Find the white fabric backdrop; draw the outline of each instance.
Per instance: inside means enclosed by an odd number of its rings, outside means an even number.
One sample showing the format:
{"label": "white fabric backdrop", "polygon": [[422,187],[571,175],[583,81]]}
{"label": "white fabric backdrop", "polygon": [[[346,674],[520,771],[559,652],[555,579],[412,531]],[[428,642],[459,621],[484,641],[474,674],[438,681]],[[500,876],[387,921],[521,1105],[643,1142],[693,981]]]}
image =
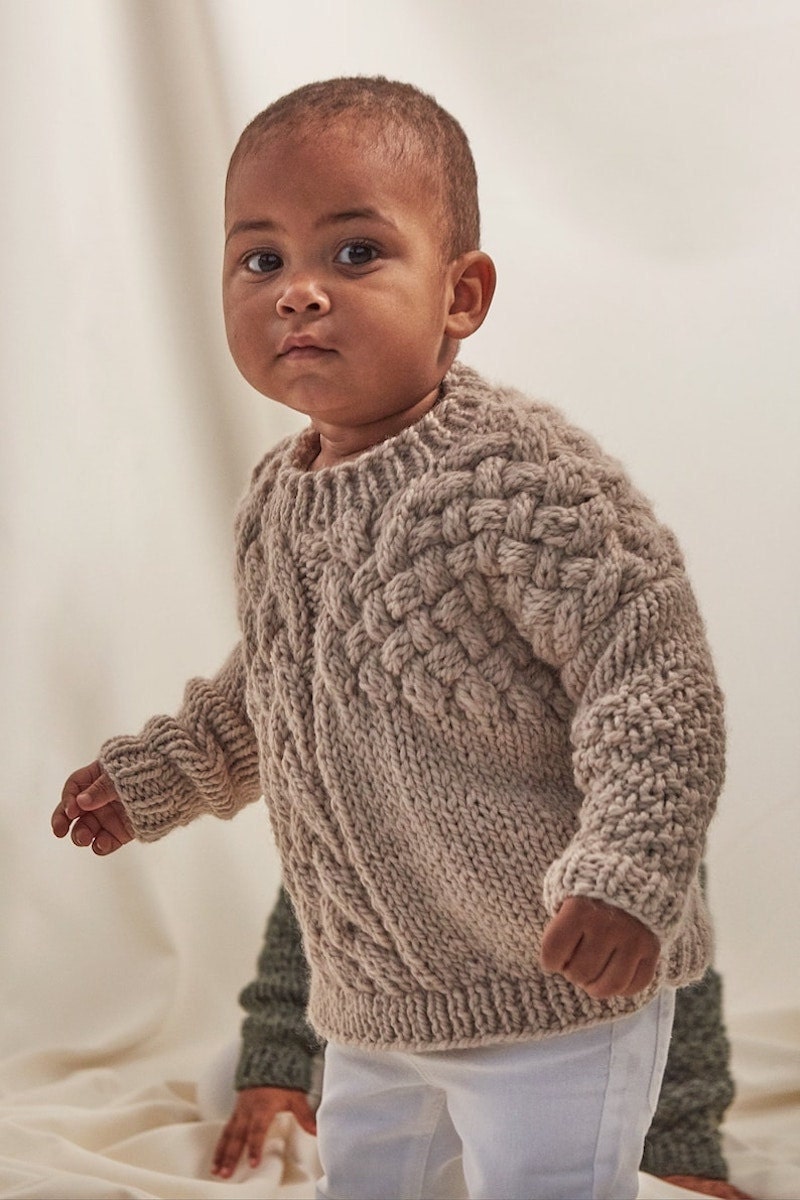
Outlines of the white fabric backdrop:
{"label": "white fabric backdrop", "polygon": [[[228,359],[218,301],[222,187],[227,159],[241,126],[275,97],[307,80],[345,73],[384,73],[431,89],[470,134],[481,180],[485,248],[496,258],[501,283],[486,327],[463,348],[465,361],[561,406],[623,460],[683,542],[729,701],[729,779],[708,852],[719,953],[734,1030],[784,1046],[780,1095],[789,1091],[787,1046],[797,1047],[798,643],[798,417],[800,212],[800,10],[792,0],[383,0],[309,0],[301,6],[249,0],[6,0],[0,6],[1,263],[0,366],[3,404],[4,670],[2,837],[2,1077],[13,1131],[2,1195],[112,1195],[176,1195],[200,1195],[182,1178],[205,1169],[214,1130],[193,1141],[191,1085],[215,1046],[238,1028],[237,991],[249,978],[279,876],[264,809],[252,808],[227,826],[207,819],[153,847],[130,847],[104,862],[51,838],[47,822],[67,772],[92,758],[101,741],[177,704],[186,677],[215,670],[236,636],[231,575],[231,517],[252,463],[298,420],[248,389]],[[170,1123],[189,1139],[179,1164],[110,1170],[114,1136],[63,1116],[120,1103],[127,1089],[145,1088],[148,1131]],[[759,1176],[763,1195],[797,1194],[780,1172]],[[128,1121],[123,1164],[149,1162]],[[105,1146],[102,1189],[80,1154]]]}

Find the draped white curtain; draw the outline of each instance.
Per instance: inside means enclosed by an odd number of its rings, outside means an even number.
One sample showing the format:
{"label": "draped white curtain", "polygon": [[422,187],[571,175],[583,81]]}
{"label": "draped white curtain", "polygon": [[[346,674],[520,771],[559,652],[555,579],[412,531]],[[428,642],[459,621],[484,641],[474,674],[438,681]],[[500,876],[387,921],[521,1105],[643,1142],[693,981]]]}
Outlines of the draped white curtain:
{"label": "draped white curtain", "polygon": [[[708,851],[719,960],[734,1030],[781,1044],[782,1067],[760,1081],[785,1092],[788,1064],[797,1062],[798,728],[798,415],[800,223],[800,10],[793,0],[305,0],[1,0],[0,5],[0,344],[3,568],[2,1031],[0,1075],[8,1100],[0,1130],[0,1195],[220,1195],[220,1184],[201,1183],[216,1130],[194,1122],[192,1083],[217,1045],[238,1030],[237,990],[249,979],[280,873],[261,806],[226,824],[205,820],[153,847],[131,846],[104,862],[50,837],[48,820],[68,771],[92,759],[102,739],[176,706],[186,677],[215,670],[236,637],[231,570],[233,508],[257,457],[299,421],[248,389],[229,360],[218,301],[225,163],[242,125],[275,97],[308,80],[346,73],[386,74],[427,88],[462,121],[472,141],[481,181],[485,247],[498,262],[499,288],[487,325],[462,350],[465,361],[561,406],[623,460],[684,545],[729,702],[729,778]],[[284,1167],[240,1194],[309,1195],[308,1175]],[[796,1194],[797,1178],[761,1165],[760,1195]],[[147,1097],[141,1128],[119,1097]]]}

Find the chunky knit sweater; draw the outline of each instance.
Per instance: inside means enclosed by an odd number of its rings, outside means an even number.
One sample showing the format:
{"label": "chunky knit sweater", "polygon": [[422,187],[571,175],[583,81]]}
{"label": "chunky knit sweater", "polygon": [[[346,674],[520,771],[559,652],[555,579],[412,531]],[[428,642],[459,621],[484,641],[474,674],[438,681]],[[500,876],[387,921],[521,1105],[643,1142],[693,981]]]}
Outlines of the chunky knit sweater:
{"label": "chunky knit sweater", "polygon": [[[677,545],[617,465],[553,409],[489,384],[460,364],[444,380],[441,400],[417,423],[348,463],[313,473],[307,469],[318,448],[313,429],[282,441],[257,467],[237,518],[237,574],[242,639],[214,680],[191,680],[178,716],[153,718],[138,737],[115,738],[100,751],[138,837],[150,841],[208,811],[226,818],[264,793],[311,970],[309,1017],[322,1037],[371,1047],[446,1048],[549,1035],[632,1011],[660,986],[701,977],[709,958],[709,927],[697,879],[704,837],[723,776],[722,705],[699,616]],[[659,978],[638,997],[599,1001],[537,964],[543,928],[569,894],[599,898],[640,918],[663,942]]]}

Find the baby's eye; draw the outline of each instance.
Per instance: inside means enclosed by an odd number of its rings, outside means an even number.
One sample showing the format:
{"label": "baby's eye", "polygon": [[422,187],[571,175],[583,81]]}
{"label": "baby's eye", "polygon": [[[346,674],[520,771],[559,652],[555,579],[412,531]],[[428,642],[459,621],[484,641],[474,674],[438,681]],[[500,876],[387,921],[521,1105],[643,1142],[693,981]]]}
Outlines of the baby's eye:
{"label": "baby's eye", "polygon": [[352,266],[366,265],[379,256],[375,247],[367,243],[361,242],[349,242],[336,254],[335,262],[345,265]]}
{"label": "baby's eye", "polygon": [[245,260],[245,265],[248,270],[257,274],[264,274],[274,272],[283,265],[280,256],[273,252],[267,251],[262,251],[251,255]]}

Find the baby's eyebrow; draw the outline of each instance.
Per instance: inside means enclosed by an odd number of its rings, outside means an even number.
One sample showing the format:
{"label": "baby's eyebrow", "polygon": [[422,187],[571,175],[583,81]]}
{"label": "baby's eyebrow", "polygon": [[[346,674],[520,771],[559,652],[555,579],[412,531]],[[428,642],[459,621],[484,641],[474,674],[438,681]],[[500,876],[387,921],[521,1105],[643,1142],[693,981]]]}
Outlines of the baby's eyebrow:
{"label": "baby's eyebrow", "polygon": [[[324,214],[315,221],[315,228],[320,228],[326,225],[341,224],[356,220],[367,220],[383,224],[390,228],[397,229],[397,225],[393,220],[376,209],[369,207],[362,207]],[[255,232],[276,233],[285,232],[284,226],[268,218],[259,219],[241,220],[234,223],[226,236],[226,244],[238,234],[246,232]]]}
{"label": "baby's eyebrow", "polygon": [[364,207],[329,213],[320,217],[316,223],[317,227],[327,224],[337,224],[359,219],[375,221],[394,228],[398,228],[393,220],[376,209],[369,207]]}
{"label": "baby's eyebrow", "polygon": [[277,223],[268,219],[256,219],[254,220],[240,220],[234,223],[226,236],[226,244],[234,237],[240,233],[247,232],[282,232],[284,228]]}

